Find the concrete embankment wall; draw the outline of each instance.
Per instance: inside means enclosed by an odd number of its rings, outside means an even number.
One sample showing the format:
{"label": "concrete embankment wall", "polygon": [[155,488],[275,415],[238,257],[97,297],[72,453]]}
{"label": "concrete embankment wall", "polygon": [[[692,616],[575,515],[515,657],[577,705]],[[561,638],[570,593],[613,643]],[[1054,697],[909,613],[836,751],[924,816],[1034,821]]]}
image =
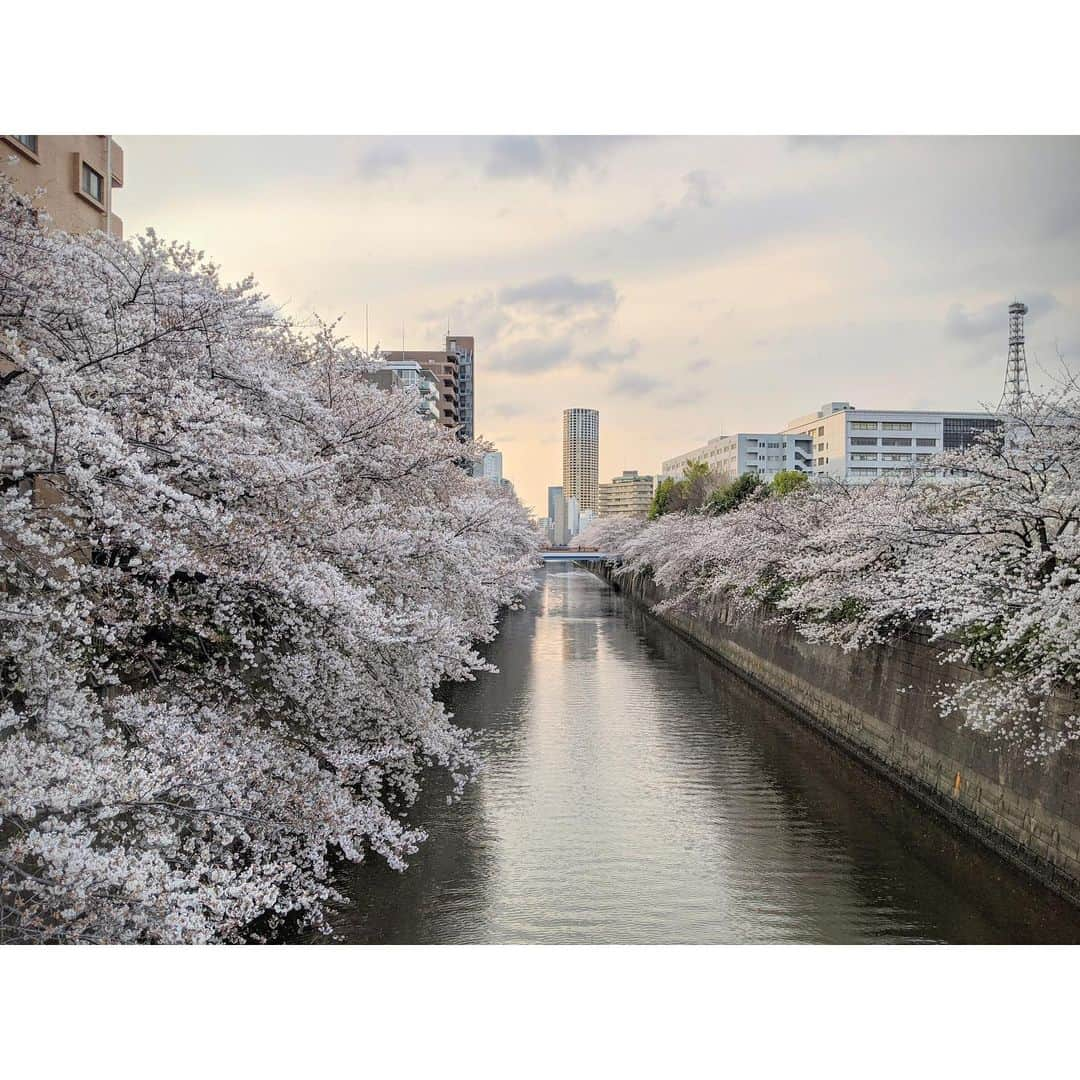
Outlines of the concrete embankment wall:
{"label": "concrete embankment wall", "polygon": [[[1030,761],[1017,749],[997,747],[990,739],[939,715],[934,703],[940,685],[974,677],[971,669],[941,662],[942,649],[916,633],[885,646],[848,653],[835,646],[809,643],[788,627],[774,625],[765,613],[735,617],[723,604],[703,609],[654,614],[660,621],[777,700],[803,722],[815,728],[965,831],[1073,903],[1080,905],[1080,744],[1074,743],[1043,761]],[[629,597],[650,608],[665,597],[648,575],[613,578],[609,566],[597,572]],[[1074,702],[1057,702],[1065,713]]]}

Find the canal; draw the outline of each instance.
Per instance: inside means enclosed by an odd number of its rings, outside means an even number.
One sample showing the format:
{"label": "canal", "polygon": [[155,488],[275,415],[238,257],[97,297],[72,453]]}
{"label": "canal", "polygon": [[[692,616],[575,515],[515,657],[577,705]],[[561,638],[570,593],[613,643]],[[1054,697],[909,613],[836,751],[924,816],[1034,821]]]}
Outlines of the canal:
{"label": "canal", "polygon": [[501,671],[454,689],[450,704],[459,722],[477,730],[487,766],[459,803],[446,805],[447,787],[433,782],[410,816],[431,834],[404,874],[373,865],[348,870],[340,884],[350,901],[333,915],[334,940],[363,943],[461,943],[1080,942],[1080,915],[932,816],[694,649],[587,571],[567,567],[544,570],[524,610],[508,613],[488,654]]}

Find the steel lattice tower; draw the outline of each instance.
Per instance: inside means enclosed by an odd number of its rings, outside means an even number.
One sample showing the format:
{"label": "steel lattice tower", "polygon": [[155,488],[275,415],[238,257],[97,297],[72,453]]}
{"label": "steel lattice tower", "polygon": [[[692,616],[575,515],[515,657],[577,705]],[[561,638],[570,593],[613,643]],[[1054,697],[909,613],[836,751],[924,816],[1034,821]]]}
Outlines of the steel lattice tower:
{"label": "steel lattice tower", "polygon": [[1024,316],[1028,311],[1027,305],[1015,300],[1009,307],[1009,350],[1002,397],[998,410],[1009,409],[1014,415],[1019,413],[1030,390],[1024,342]]}

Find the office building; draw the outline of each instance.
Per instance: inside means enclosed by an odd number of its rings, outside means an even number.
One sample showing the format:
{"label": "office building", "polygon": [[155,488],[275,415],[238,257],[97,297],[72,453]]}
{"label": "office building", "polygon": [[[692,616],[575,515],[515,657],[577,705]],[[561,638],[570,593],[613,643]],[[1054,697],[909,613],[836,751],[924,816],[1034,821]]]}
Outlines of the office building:
{"label": "office building", "polygon": [[486,452],[475,465],[474,470],[475,475],[495,484],[504,485],[503,472],[503,460],[502,453],[498,451]]}
{"label": "office building", "polygon": [[564,496],[564,489],[560,487],[548,487],[548,495],[549,543],[555,547],[561,547],[567,545],[569,538],[567,523],[567,501]]}
{"label": "office building", "polygon": [[[35,200],[35,205],[48,214],[52,226],[73,233],[83,233],[98,230],[122,239],[123,224],[113,211],[112,190],[123,186],[124,162],[123,151],[109,135],[1,135],[0,140],[0,172],[6,175],[21,194]],[[38,187],[46,191],[42,198],[35,197]]]}
{"label": "office building", "polygon": [[622,515],[647,515],[651,505],[654,489],[654,480],[651,475],[645,476],[641,475],[635,470],[625,470],[620,476],[613,478],[611,482],[599,486],[598,516],[603,517]]}
{"label": "office building", "polygon": [[566,502],[566,520],[567,542],[577,536],[580,530],[580,510],[576,497],[571,496],[565,500]]}
{"label": "office building", "polygon": [[883,410],[861,410],[843,401],[826,403],[817,411],[791,421],[782,433],[810,438],[813,457],[810,472],[814,477],[864,481],[900,474],[915,467],[925,467],[934,454],[969,447],[977,435],[998,426],[999,421],[986,412]]}
{"label": "office building", "polygon": [[794,435],[771,433],[739,433],[719,436],[709,441],[706,445],[664,461],[661,472],[661,479],[681,479],[686,465],[693,461],[703,462],[723,477],[731,479],[750,473],[768,481],[780,471],[791,470],[810,472],[813,463],[812,440],[807,434]]}
{"label": "office building", "polygon": [[563,490],[566,498],[575,497],[579,510],[598,511],[599,494],[598,471],[598,411],[586,408],[570,408],[563,411]]}

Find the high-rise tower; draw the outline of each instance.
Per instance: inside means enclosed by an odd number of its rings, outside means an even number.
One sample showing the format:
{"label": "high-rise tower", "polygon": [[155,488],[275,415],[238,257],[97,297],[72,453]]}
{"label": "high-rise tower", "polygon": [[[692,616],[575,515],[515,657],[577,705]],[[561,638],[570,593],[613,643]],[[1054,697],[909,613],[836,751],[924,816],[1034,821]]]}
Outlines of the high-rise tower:
{"label": "high-rise tower", "polygon": [[1030,390],[1024,343],[1024,316],[1028,311],[1026,304],[1015,300],[1009,307],[1009,350],[1002,396],[998,411],[1011,411],[1014,415],[1019,413]]}
{"label": "high-rise tower", "polygon": [[563,411],[563,488],[565,498],[576,498],[579,511],[598,511],[598,433],[599,415],[597,410],[584,408],[570,408]]}

